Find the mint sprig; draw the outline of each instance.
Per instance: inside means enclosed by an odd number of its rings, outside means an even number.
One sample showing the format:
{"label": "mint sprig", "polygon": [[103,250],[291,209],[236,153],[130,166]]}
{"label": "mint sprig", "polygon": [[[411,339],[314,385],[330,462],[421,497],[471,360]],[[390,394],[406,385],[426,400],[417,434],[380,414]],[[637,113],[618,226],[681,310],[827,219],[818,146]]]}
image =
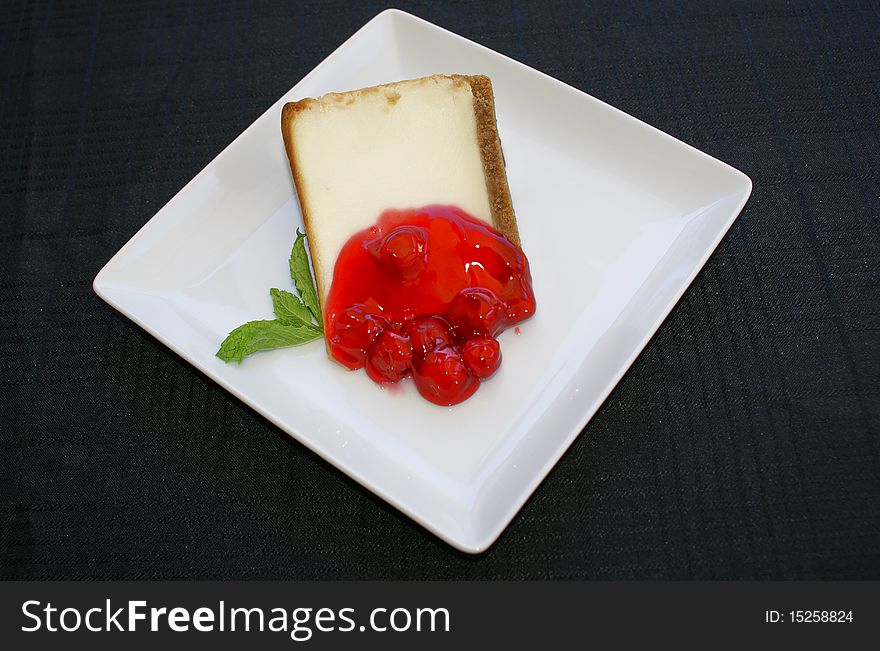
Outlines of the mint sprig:
{"label": "mint sprig", "polygon": [[300,324],[294,325],[288,324],[278,320],[258,320],[246,323],[233,330],[222,343],[217,353],[217,357],[227,362],[233,361],[240,362],[247,356],[259,351],[268,350],[299,345],[321,337],[321,330],[311,325]]}
{"label": "mint sprig", "polygon": [[275,288],[269,289],[276,319],[250,321],[232,330],[221,344],[216,356],[225,362],[233,361],[241,363],[244,358],[256,352],[299,345],[321,338],[323,331],[319,303],[304,242],[306,236],[297,230],[297,237],[293,246],[289,262],[291,277],[300,296],[288,291]]}
{"label": "mint sprig", "polygon": [[272,298],[274,312],[278,321],[293,325],[303,324],[312,325],[312,320],[311,313],[299,297],[289,291],[273,288],[269,290]]}
{"label": "mint sprig", "polygon": [[314,281],[305,247],[305,235],[297,229],[297,237],[293,246],[289,261],[290,273],[295,285],[301,296],[303,302],[317,322],[319,327],[322,327],[322,319]]}

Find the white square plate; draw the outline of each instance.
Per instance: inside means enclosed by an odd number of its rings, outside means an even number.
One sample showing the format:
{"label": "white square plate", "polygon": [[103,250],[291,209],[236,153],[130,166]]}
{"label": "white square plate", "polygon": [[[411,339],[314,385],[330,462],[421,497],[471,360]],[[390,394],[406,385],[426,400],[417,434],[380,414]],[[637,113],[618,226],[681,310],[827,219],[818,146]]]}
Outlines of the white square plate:
{"label": "white square plate", "polygon": [[[472,553],[487,549],[590,419],[675,304],[737,216],[752,191],[746,175],[600,101],[524,65],[401,11],[388,10],[375,17],[281,98],[161,209],[110,261],[94,280],[95,291],[106,301],[283,430],[457,548]],[[286,101],[435,73],[488,74],[494,82],[499,127],[524,249],[530,259],[538,305],[537,316],[501,336],[504,359],[500,372],[468,401],[453,408],[438,408],[419,398],[410,384],[401,392],[383,391],[362,372],[351,373],[328,361],[322,343],[256,355],[240,365],[222,363],[213,355],[228,331],[248,320],[272,317],[268,287],[290,287],[287,259],[300,218],[280,133],[280,110]]]}

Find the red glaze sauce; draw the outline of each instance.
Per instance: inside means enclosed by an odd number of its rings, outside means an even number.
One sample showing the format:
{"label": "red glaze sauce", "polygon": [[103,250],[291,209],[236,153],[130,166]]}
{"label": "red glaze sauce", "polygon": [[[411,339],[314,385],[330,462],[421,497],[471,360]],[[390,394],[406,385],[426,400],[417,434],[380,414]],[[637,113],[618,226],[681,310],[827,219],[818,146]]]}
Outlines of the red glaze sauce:
{"label": "red glaze sauce", "polygon": [[391,384],[411,374],[421,395],[437,405],[459,404],[474,393],[482,380],[490,378],[502,360],[496,336],[531,316],[536,308],[528,262],[522,251],[488,224],[452,206],[431,205],[418,209],[384,211],[375,225],[354,235],[344,246],[337,260],[324,314],[326,335],[332,357],[351,370],[365,367],[370,378],[381,384]]}

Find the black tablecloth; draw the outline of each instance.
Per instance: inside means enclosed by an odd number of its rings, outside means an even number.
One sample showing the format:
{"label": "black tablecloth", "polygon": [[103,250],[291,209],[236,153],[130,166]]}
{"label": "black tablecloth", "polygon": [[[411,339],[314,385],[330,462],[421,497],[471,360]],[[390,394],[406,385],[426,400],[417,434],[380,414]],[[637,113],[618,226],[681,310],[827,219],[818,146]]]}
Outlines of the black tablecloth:
{"label": "black tablecloth", "polygon": [[91,290],[92,277],[147,219],[274,101],[381,8],[379,3],[233,2],[7,2],[0,9],[0,262],[0,459],[0,578],[880,578],[880,402],[878,398],[880,219],[880,11],[876,2],[664,3],[596,2],[398,2],[405,9],[546,72],[740,168],[756,182],[750,202],[684,298],[584,432],[490,551],[475,558],[454,551],[300,446],[98,299]]}

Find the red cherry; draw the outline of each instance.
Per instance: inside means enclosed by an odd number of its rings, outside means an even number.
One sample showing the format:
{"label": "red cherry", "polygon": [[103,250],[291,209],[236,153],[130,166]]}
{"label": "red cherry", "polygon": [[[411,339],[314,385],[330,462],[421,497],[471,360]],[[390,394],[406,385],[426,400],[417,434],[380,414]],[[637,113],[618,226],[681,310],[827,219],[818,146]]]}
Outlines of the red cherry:
{"label": "red cherry", "polygon": [[410,336],[413,352],[416,357],[420,357],[432,351],[450,346],[452,342],[452,336],[447,322],[440,317],[418,317],[407,322],[404,327],[405,331]]}
{"label": "red cherry", "polygon": [[491,290],[481,287],[470,287],[461,290],[450,304],[445,315],[446,319],[450,322],[454,335],[460,340],[465,340],[476,337],[485,336],[493,337],[499,334],[504,328],[507,311],[505,305]]}
{"label": "red cherry", "polygon": [[471,375],[457,351],[452,348],[443,348],[426,353],[424,357],[416,361],[413,367],[413,377],[419,393],[430,402],[443,406],[449,406],[462,402],[471,396],[479,386],[479,380]]}
{"label": "red cherry", "polygon": [[371,310],[363,304],[357,304],[345,309],[332,321],[333,329],[328,338],[334,358],[342,364],[353,370],[363,367],[367,350],[374,339],[389,325],[387,319]]}
{"label": "red cherry", "polygon": [[462,347],[461,356],[464,363],[472,375],[481,380],[487,379],[497,371],[501,362],[501,354],[499,342],[495,339],[490,337],[482,337],[468,340]]}
{"label": "red cherry", "polygon": [[380,384],[397,382],[408,374],[412,363],[413,353],[409,337],[392,329],[388,328],[375,338],[367,353],[365,364],[365,370],[371,379]]}
{"label": "red cherry", "polygon": [[427,236],[425,229],[415,226],[404,225],[393,229],[383,240],[379,248],[379,256],[385,266],[394,271],[404,280],[411,280],[417,277],[425,268],[427,264],[426,244]]}

